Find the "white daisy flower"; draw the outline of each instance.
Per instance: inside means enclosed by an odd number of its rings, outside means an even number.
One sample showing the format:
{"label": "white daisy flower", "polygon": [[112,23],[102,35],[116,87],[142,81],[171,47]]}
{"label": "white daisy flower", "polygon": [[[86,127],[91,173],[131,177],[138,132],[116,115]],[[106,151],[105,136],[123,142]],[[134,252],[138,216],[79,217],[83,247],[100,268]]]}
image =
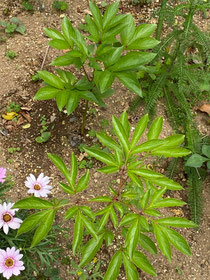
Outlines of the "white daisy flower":
{"label": "white daisy flower", "polygon": [[49,177],[44,175],[42,172],[38,177],[37,180],[33,174],[31,174],[25,179],[27,179],[25,182],[26,187],[29,188],[28,193],[33,194],[34,194],[35,197],[47,197],[49,193],[51,193],[52,186],[48,185],[48,184],[50,181]]}
{"label": "white daisy flower", "polygon": [[9,228],[16,229],[18,229],[19,228],[21,223],[22,223],[22,220],[14,217],[15,213],[15,211],[18,211],[18,209],[11,209],[14,204],[15,203],[10,203],[6,204],[5,201],[2,206],[0,203],[0,228],[3,228],[4,233],[7,234],[8,234],[9,230]]}
{"label": "white daisy flower", "polygon": [[8,248],[5,250],[0,250],[0,273],[2,273],[4,278],[9,279],[14,275],[16,276],[20,274],[20,271],[25,269],[24,264],[22,261],[20,261],[23,256],[24,255],[20,254],[20,249],[16,250],[15,247],[11,247],[13,248]]}

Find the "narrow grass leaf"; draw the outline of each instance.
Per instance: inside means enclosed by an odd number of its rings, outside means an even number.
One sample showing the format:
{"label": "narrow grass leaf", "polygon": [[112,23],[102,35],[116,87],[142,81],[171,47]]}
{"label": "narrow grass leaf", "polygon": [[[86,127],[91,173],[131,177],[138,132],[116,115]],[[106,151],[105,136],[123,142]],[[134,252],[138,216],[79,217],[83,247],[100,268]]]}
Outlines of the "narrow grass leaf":
{"label": "narrow grass leaf", "polygon": [[153,254],[157,254],[157,249],[155,244],[152,240],[152,239],[145,235],[141,233],[140,232],[139,239],[139,243],[141,247],[145,249],[149,252]]}
{"label": "narrow grass leaf", "polygon": [[103,234],[99,236],[98,239],[94,238],[90,239],[86,244],[82,253],[81,261],[79,265],[79,267],[83,267],[84,266],[88,263],[94,258],[96,254],[99,250],[102,244],[104,235]]}
{"label": "narrow grass leaf", "polygon": [[87,230],[93,237],[97,239],[98,237],[96,233],[96,231],[93,223],[87,219],[83,214],[82,216],[82,221],[84,225]]}
{"label": "narrow grass leaf", "polygon": [[138,243],[139,233],[139,219],[136,219],[136,220],[130,227],[128,231],[125,243],[128,253],[129,257],[132,259],[133,254],[136,248]]}
{"label": "narrow grass leaf", "polygon": [[53,207],[53,203],[49,201],[45,200],[42,199],[37,197],[32,196],[21,200],[20,200],[14,204],[12,208],[15,209],[15,208],[22,209],[48,209]]}
{"label": "narrow grass leaf", "polygon": [[133,256],[132,260],[137,267],[149,274],[153,276],[157,276],[156,272],[154,268],[148,260],[144,254],[138,251],[135,251],[133,255]]}
{"label": "narrow grass leaf", "polygon": [[171,244],[177,249],[183,253],[189,256],[193,255],[191,253],[191,252],[190,248],[187,242],[179,233],[172,229],[166,228],[165,231]]}
{"label": "narrow grass leaf", "polygon": [[128,154],[129,148],[129,144],[128,137],[121,123],[117,118],[113,116],[112,119],[113,127],[116,134],[121,144],[124,149],[126,154]]}
{"label": "narrow grass leaf", "polygon": [[147,136],[148,140],[157,139],[159,136],[162,130],[163,120],[163,118],[161,117],[159,117],[155,119],[151,125],[147,134]]}
{"label": "narrow grass leaf", "polygon": [[49,210],[51,211],[46,211],[45,215],[43,216],[38,227],[35,232],[31,245],[31,248],[38,244],[44,237],[46,237],[51,228],[53,224],[54,219],[56,211],[54,210]]}
{"label": "narrow grass leaf", "polygon": [[89,177],[89,171],[87,171],[79,180],[76,187],[76,192],[80,192],[86,189],[88,185],[90,175]]}
{"label": "narrow grass leaf", "polygon": [[168,238],[167,233],[162,230],[162,227],[154,223],[153,222],[153,227],[155,236],[159,247],[164,256],[170,261],[171,261],[171,250]]}
{"label": "narrow grass leaf", "polygon": [[70,186],[70,187],[73,191],[73,188],[71,182],[71,178],[68,170],[65,164],[62,159],[62,158],[57,155],[54,155],[50,153],[47,154],[49,158],[53,163],[61,172],[65,177],[67,181]]}
{"label": "narrow grass leaf", "polygon": [[189,220],[185,218],[177,217],[166,217],[168,218],[164,218],[156,220],[157,223],[161,225],[167,226],[178,227],[190,228],[197,227],[197,226],[194,222]]}
{"label": "narrow grass leaf", "polygon": [[104,277],[104,280],[116,280],[119,274],[120,269],[122,262],[122,254],[120,250],[116,252],[111,259],[111,261],[110,262],[107,270]]}
{"label": "narrow grass leaf", "polygon": [[77,211],[78,211],[78,207],[76,206],[74,206],[70,208],[66,211],[64,218],[67,219],[69,219],[76,215]]}
{"label": "narrow grass leaf", "polygon": [[130,148],[132,150],[138,142],[140,139],[142,135],[147,127],[147,126],[149,119],[148,114],[147,114],[143,116],[139,121],[134,131],[134,133],[131,141]]}
{"label": "narrow grass leaf", "polygon": [[73,254],[75,255],[77,249],[80,244],[81,244],[83,235],[83,224],[82,217],[80,211],[78,211],[75,221],[74,228],[74,233],[72,246]]}
{"label": "narrow grass leaf", "polygon": [[137,270],[135,265],[129,260],[127,256],[123,253],[123,264],[125,269],[127,280],[139,280],[139,274]]}
{"label": "narrow grass leaf", "polygon": [[77,159],[73,152],[72,151],[71,157],[71,161],[70,176],[70,180],[73,187],[74,188],[75,188],[75,184],[78,171],[78,168]]}
{"label": "narrow grass leaf", "polygon": [[89,7],[94,19],[95,23],[100,31],[104,30],[103,29],[103,23],[101,13],[98,7],[91,1],[89,1]]}
{"label": "narrow grass leaf", "polygon": [[111,156],[112,155],[107,153],[94,148],[85,148],[85,150],[90,156],[94,157],[98,160],[108,165],[112,165],[116,166],[116,164],[115,159]]}
{"label": "narrow grass leaf", "polygon": [[46,211],[42,211],[37,213],[36,213],[29,216],[25,219],[24,220],[21,224],[19,230],[18,228],[17,236],[22,235],[20,234],[25,233],[31,230],[39,223],[41,218],[46,215]]}

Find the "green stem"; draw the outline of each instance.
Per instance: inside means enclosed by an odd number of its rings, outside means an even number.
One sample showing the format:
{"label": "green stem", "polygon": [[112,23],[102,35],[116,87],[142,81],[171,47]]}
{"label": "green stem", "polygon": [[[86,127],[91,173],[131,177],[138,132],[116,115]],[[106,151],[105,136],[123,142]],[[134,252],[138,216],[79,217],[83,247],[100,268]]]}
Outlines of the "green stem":
{"label": "green stem", "polygon": [[169,0],[163,0],[161,5],[160,12],[158,20],[157,28],[156,33],[156,40],[160,40],[161,35],[162,31],[163,24],[165,13],[165,8],[168,1]]}
{"label": "green stem", "polygon": [[81,129],[81,135],[84,135],[84,131],[86,123],[87,117],[87,113],[89,106],[89,102],[90,101],[86,100],[85,111],[84,109],[83,115]]}

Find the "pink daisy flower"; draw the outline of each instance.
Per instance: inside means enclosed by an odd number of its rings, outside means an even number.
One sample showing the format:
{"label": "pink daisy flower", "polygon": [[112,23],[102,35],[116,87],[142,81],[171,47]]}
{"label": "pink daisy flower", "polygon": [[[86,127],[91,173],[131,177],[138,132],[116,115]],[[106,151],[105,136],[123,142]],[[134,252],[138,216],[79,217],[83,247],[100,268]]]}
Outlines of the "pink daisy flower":
{"label": "pink daisy flower", "polygon": [[44,174],[42,173],[38,176],[37,180],[33,174],[30,174],[25,182],[26,187],[29,188],[28,193],[33,194],[34,194],[35,197],[47,197],[49,193],[51,193],[52,186],[48,185],[48,184],[50,181],[48,176],[44,176]]}
{"label": "pink daisy flower", "polygon": [[6,169],[2,167],[0,169],[0,183],[4,183],[6,176]]}
{"label": "pink daisy flower", "polygon": [[9,228],[16,229],[18,229],[19,228],[22,221],[21,219],[17,218],[14,217],[15,213],[15,211],[18,211],[18,209],[11,209],[14,204],[15,203],[10,203],[6,204],[5,201],[2,206],[0,203],[0,227],[1,229],[3,226],[3,230],[5,234],[8,234]]}
{"label": "pink daisy flower", "polygon": [[0,273],[2,273],[5,278],[8,279],[14,274],[16,276],[20,274],[20,271],[25,269],[26,268],[22,265],[25,264],[21,261],[20,260],[23,256],[20,252],[19,250],[15,250],[15,247],[11,247],[13,248],[8,248],[5,250],[0,250]]}

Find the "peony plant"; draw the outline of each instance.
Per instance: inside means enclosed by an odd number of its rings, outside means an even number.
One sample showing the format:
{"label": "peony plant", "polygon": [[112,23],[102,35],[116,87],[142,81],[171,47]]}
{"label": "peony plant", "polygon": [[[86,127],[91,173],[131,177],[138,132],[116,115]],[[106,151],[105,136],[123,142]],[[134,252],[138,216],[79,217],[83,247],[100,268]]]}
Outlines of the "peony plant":
{"label": "peony plant", "polygon": [[[87,189],[90,177],[89,171],[78,177],[78,165],[76,157],[72,152],[70,171],[59,155],[48,154],[49,158],[65,177],[66,181],[58,184],[64,193],[64,198],[59,200],[56,197],[50,200],[32,196],[21,200],[15,203],[14,208],[39,210],[26,218],[18,230],[18,236],[35,228],[31,247],[35,246],[47,235],[51,228],[57,212],[61,209],[64,213],[64,220],[72,220],[74,224],[74,234],[72,240],[72,249],[74,256],[83,245],[79,267],[83,267],[92,261],[104,242],[108,248],[121,235],[121,242],[116,245],[103,279],[117,279],[122,264],[128,280],[139,279],[139,269],[151,275],[156,276],[155,269],[142,251],[142,248],[153,254],[157,254],[158,250],[155,241],[164,256],[171,262],[171,245],[186,255],[192,255],[187,241],[173,228],[197,227],[195,223],[185,218],[175,217],[163,217],[160,210],[162,208],[182,206],[187,203],[172,197],[172,192],[184,189],[180,184],[151,169],[145,162],[150,156],[169,157],[184,157],[192,152],[180,146],[184,139],[184,135],[179,134],[160,139],[159,136],[162,130],[163,118],[159,117],[154,120],[148,130],[147,129],[149,119],[147,114],[139,120],[132,136],[127,114],[124,112],[120,118],[113,117],[112,122],[115,135],[112,137],[105,133],[97,133],[97,137],[101,144],[108,149],[104,150],[90,147],[84,150],[103,165],[97,171],[106,174],[117,174],[119,183],[107,187],[107,195],[99,196],[89,199],[81,199],[81,193]],[[84,244],[83,238],[85,230],[89,233],[89,240]],[[139,140],[145,131],[147,140],[143,142]],[[170,197],[166,194],[167,190],[171,190]],[[95,210],[91,209],[93,204]]]}
{"label": "peony plant", "polygon": [[[81,99],[86,100],[86,107],[83,115],[82,132],[83,134],[89,102],[93,102],[101,106],[105,106],[104,100],[112,95],[114,91],[111,87],[115,79],[119,80],[124,86],[133,92],[142,97],[142,91],[136,75],[136,71],[146,64],[153,60],[156,54],[147,50],[154,48],[160,42],[151,36],[154,32],[156,28],[156,24],[141,24],[136,27],[133,16],[130,14],[123,15],[118,13],[119,0],[107,7],[103,16],[99,8],[90,0],[89,5],[92,16],[87,15],[85,19],[87,32],[85,36],[76,28],[72,26],[72,24],[69,19],[65,17],[62,22],[61,28],[61,32],[55,29],[45,28],[45,33],[51,38],[49,45],[54,48],[61,50],[65,50],[65,54],[61,55],[52,61],[51,65],[66,67],[61,69],[56,69],[57,76],[45,70],[38,72],[39,77],[44,81],[45,86],[38,90],[34,98],[40,100],[56,99],[57,106],[60,111],[65,107],[68,114],[71,114],[77,107]],[[75,70],[68,71],[70,64],[74,66]],[[78,76],[74,74],[79,70]]]}

